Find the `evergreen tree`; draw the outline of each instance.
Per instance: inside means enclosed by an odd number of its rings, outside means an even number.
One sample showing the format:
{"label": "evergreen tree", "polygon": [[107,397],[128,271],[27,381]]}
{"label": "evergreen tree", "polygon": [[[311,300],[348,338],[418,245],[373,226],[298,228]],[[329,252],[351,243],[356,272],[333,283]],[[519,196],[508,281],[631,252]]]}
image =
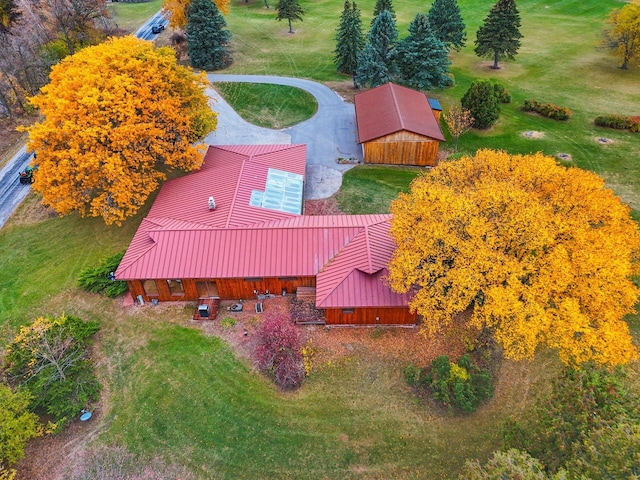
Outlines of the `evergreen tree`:
{"label": "evergreen tree", "polygon": [[362,24],[359,10],[355,2],[351,5],[349,0],[345,0],[344,9],[342,14],[336,36],[336,47],[334,61],[339,72],[347,74],[354,75],[357,65],[358,56],[364,47],[365,41],[362,31]]}
{"label": "evergreen tree", "polygon": [[491,81],[487,80],[475,80],[461,99],[462,108],[469,111],[474,120],[473,123],[474,128],[483,129],[489,128],[498,120],[500,111],[498,100],[495,95],[495,88]]}
{"label": "evergreen tree", "polygon": [[209,0],[192,0],[188,8],[186,29],[189,54],[192,66],[205,70],[216,70],[224,68],[231,63],[232,57],[228,49],[231,33],[225,28],[227,24],[224,18],[213,1]]}
{"label": "evergreen tree", "polygon": [[289,28],[289,33],[293,33],[292,26],[292,20],[298,20],[303,21],[302,16],[305,12],[297,0],[279,0],[275,8],[277,12],[276,20],[280,21],[280,20],[284,19],[288,20]]}
{"label": "evergreen tree", "polygon": [[448,52],[444,44],[434,36],[427,16],[423,14],[417,14],[409,28],[410,35],[404,39],[398,44],[396,57],[402,83],[414,88],[430,90],[437,87],[442,88],[453,84],[452,78],[448,74],[448,68],[451,63],[448,57]]}
{"label": "evergreen tree", "polygon": [[458,51],[465,46],[466,38],[465,26],[460,11],[457,0],[435,0],[428,13],[428,17],[434,36],[446,45],[448,49],[452,48]]}
{"label": "evergreen tree", "polygon": [[520,39],[522,36],[519,30],[520,24],[520,16],[514,0],[498,0],[485,19],[483,24],[477,32],[475,52],[479,57],[485,57],[489,58],[493,57],[494,61],[493,69],[499,69],[498,62],[501,59],[513,59],[520,47]]}
{"label": "evergreen tree", "polygon": [[366,86],[375,87],[390,81],[396,77],[397,73],[397,67],[395,63],[395,45],[398,34],[395,22],[391,14],[388,10],[383,10],[376,18],[370,31],[364,48],[358,58],[357,66],[354,81],[358,86]]}
{"label": "evergreen tree", "polygon": [[377,0],[374,8],[373,17],[371,24],[372,26],[375,20],[381,12],[385,10],[389,11],[394,21],[396,20],[396,15],[392,4],[392,0]]}

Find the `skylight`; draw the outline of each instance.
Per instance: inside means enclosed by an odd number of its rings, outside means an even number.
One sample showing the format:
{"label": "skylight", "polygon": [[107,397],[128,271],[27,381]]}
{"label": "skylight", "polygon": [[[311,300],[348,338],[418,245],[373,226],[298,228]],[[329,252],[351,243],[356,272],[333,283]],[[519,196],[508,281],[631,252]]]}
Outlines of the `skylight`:
{"label": "skylight", "polygon": [[253,190],[251,196],[249,204],[252,206],[265,208],[295,214],[301,214],[302,208],[303,180],[303,176],[298,174],[287,172],[272,168],[268,168],[265,191]]}

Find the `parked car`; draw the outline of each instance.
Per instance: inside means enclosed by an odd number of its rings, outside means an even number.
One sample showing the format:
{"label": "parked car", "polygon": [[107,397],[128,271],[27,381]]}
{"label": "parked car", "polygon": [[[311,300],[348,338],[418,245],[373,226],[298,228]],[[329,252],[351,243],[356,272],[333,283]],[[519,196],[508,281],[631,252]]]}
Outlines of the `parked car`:
{"label": "parked car", "polygon": [[157,24],[152,26],[152,33],[154,34],[158,34],[162,32],[165,28],[164,24]]}

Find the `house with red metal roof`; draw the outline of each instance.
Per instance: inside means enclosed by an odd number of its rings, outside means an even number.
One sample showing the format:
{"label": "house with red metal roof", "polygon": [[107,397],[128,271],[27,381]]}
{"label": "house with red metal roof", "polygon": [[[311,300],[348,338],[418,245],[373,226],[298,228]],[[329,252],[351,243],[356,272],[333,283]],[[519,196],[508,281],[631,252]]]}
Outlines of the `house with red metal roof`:
{"label": "house with red metal roof", "polygon": [[253,299],[260,294],[295,294],[299,289],[312,294],[316,307],[325,310],[326,324],[415,324],[416,316],[407,309],[408,297],[394,292],[386,285],[387,264],[396,246],[389,235],[390,215],[353,215],[307,216],[302,214],[306,145],[236,145],[231,146],[210,146],[200,170],[180,178],[167,181],[161,189],[147,217],[143,220],[115,274],[117,279],[127,281],[132,296],[147,301],[198,301],[204,298],[218,298],[224,300]]}
{"label": "house with red metal roof", "polygon": [[362,145],[364,163],[429,166],[435,166],[440,142],[446,140],[439,125],[440,109],[438,101],[428,99],[424,93],[391,83],[387,83],[355,95],[354,99],[357,127],[358,143]]}

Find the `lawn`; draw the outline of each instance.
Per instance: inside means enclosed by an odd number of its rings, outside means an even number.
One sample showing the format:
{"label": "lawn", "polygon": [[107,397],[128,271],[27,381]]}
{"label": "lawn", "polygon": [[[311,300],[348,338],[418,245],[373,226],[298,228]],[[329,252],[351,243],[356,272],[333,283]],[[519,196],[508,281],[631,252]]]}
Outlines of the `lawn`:
{"label": "lawn", "polygon": [[[146,210],[120,227],[106,227],[97,219],[51,218],[31,195],[0,234],[0,332],[6,336],[13,328],[41,314],[71,313],[102,321],[96,349],[100,375],[107,388],[101,409],[100,442],[122,444],[146,457],[159,456],[186,466],[201,478],[372,478],[455,478],[466,457],[486,459],[491,451],[500,447],[499,429],[507,415],[526,416],[536,395],[545,390],[558,367],[553,355],[543,353],[531,362],[503,362],[494,399],[474,414],[455,417],[416,400],[402,380],[402,362],[353,345],[336,363],[320,363],[300,392],[280,394],[224,341],[202,333],[188,322],[193,305],[123,309],[120,303],[80,292],[75,285],[79,270],[126,247]],[[493,1],[458,0],[468,27],[468,47],[452,56],[456,87],[432,93],[447,107],[457,102],[474,78],[490,78],[504,84],[514,97],[513,103],[504,107],[500,122],[490,131],[468,133],[460,141],[462,151],[472,152],[481,147],[500,148],[515,152],[571,153],[575,165],[601,174],[624,200],[638,209],[640,188],[638,135],[596,129],[592,124],[593,116],[603,113],[637,114],[640,85],[637,68],[624,72],[616,68],[616,61],[597,47],[602,20],[619,1],[561,0],[554,2],[520,0],[524,38],[517,60],[494,72],[472,54],[474,33]],[[235,62],[227,71],[231,73],[261,73],[298,76],[324,81],[350,80],[335,73],[332,61],[333,37],[343,2],[323,0],[302,3],[307,12],[303,22],[294,23],[295,34],[288,35],[286,22],[276,22],[274,8],[266,9],[262,0],[236,1],[227,19],[232,32]],[[406,190],[416,169],[359,167],[347,173],[337,201],[346,212],[385,212],[397,192]],[[571,107],[575,116],[565,124],[521,112],[518,107],[526,97]],[[113,4],[120,26],[134,29],[160,7],[157,1],[145,4]],[[425,3],[395,0],[401,37],[415,14],[428,8]],[[368,27],[374,0],[358,2]],[[634,364],[629,388],[640,388],[640,366]],[[640,322],[636,315],[629,320],[636,340],[640,340]],[[541,139],[527,139],[520,134],[530,130],[545,132]],[[603,135],[615,140],[611,145],[600,145],[594,140]],[[268,95],[257,93],[256,110]]]}
{"label": "lawn", "polygon": [[124,2],[112,2],[108,4],[109,11],[114,18],[114,22],[119,28],[130,32],[134,32],[145,22],[161,9],[162,4],[162,0],[152,0],[147,2],[134,3]]}
{"label": "lawn", "polygon": [[292,126],[313,116],[317,110],[317,103],[314,97],[306,91],[296,88],[280,85],[275,85],[248,83],[217,83],[213,86],[244,120],[259,126],[280,129]]}

